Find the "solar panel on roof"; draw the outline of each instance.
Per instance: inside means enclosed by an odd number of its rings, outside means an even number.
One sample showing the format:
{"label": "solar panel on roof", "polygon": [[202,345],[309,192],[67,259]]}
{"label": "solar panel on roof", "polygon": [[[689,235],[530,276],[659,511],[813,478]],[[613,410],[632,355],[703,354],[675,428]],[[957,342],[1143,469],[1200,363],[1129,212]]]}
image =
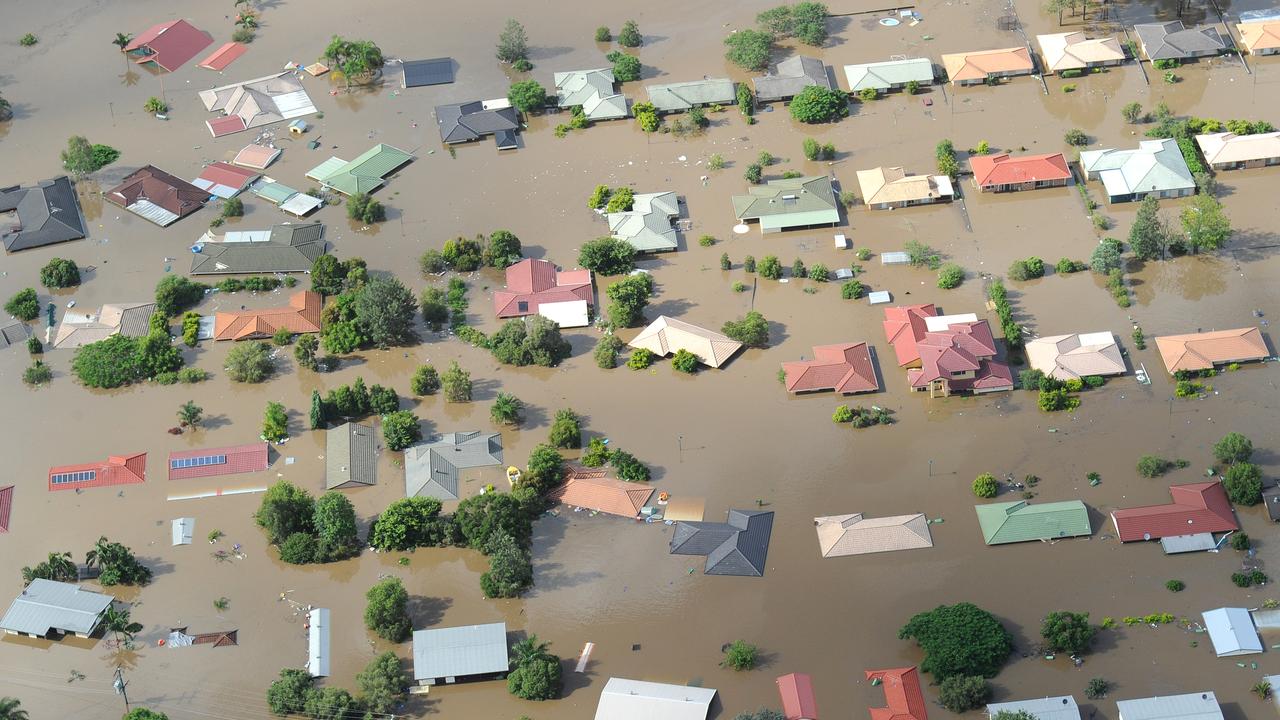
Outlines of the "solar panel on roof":
{"label": "solar panel on roof", "polygon": [[402,64],[403,74],[403,86],[408,88],[451,83],[454,82],[453,60],[449,58],[437,58],[433,59],[414,61],[406,61]]}
{"label": "solar panel on roof", "polygon": [[78,471],[80,472],[62,473],[54,474],[51,478],[52,484],[63,484],[90,481],[96,479],[96,471]]}

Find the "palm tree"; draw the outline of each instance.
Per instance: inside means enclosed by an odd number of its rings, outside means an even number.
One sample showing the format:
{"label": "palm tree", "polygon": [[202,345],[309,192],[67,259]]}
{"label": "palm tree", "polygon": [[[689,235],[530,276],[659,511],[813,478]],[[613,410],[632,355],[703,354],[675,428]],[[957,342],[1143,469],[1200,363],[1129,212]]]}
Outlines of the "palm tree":
{"label": "palm tree", "polygon": [[96,566],[100,567],[108,562],[113,553],[113,544],[105,536],[101,536],[95,543],[91,550],[86,553],[86,566],[91,568]]}
{"label": "palm tree", "polygon": [[102,625],[105,631],[114,633],[116,645],[131,646],[135,634],[142,631],[144,627],[139,623],[131,622],[129,606],[124,606],[118,609],[113,605],[104,612],[102,620]]}
{"label": "palm tree", "polygon": [[20,708],[20,699],[9,697],[2,697],[0,700],[0,720],[29,720],[28,712]]}
{"label": "palm tree", "polygon": [[491,408],[491,418],[498,423],[512,425],[517,425],[520,421],[520,412],[523,407],[522,401],[508,393],[499,393],[496,398]]}
{"label": "palm tree", "polygon": [[122,53],[128,45],[133,40],[133,35],[129,33],[116,33],[116,36],[112,43],[120,48]]}
{"label": "palm tree", "polygon": [[516,643],[512,648],[512,652],[515,657],[514,666],[519,667],[530,661],[540,659],[549,655],[548,651],[549,643],[539,641],[536,635],[531,634],[526,638]]}
{"label": "palm tree", "polygon": [[36,579],[44,579],[58,581],[75,581],[78,576],[78,571],[70,552],[57,553],[51,551],[45,561],[38,564],[33,568],[24,566],[21,571],[24,583],[28,585]]}
{"label": "palm tree", "polygon": [[251,30],[258,27],[256,16],[249,12],[245,12],[238,16],[235,23],[242,28]]}
{"label": "palm tree", "polygon": [[192,401],[188,401],[180,406],[177,414],[182,425],[193,427],[198,426],[202,418],[203,409]]}

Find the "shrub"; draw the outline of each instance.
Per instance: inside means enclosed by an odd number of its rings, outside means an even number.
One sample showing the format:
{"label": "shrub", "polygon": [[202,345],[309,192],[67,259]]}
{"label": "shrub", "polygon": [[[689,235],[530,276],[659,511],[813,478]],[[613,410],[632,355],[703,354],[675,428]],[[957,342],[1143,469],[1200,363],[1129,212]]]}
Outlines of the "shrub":
{"label": "shrub", "polygon": [[639,324],[643,319],[643,312],[653,291],[653,277],[645,272],[630,276],[605,288],[609,299],[608,316],[611,323],[617,327],[629,327]]}
{"label": "shrub", "polygon": [[876,100],[879,94],[877,89],[868,87],[858,91],[857,95],[860,101],[865,102],[870,102]]}
{"label": "shrub", "polygon": [[1069,145],[1076,147],[1082,147],[1088,145],[1088,137],[1083,131],[1077,128],[1072,128],[1065,133],[1064,138],[1064,142]]}
{"label": "shrub", "polygon": [[238,27],[232,34],[232,40],[236,42],[245,43],[251,43],[255,36],[255,34],[252,29],[244,27]]}
{"label": "shrub", "polygon": [[789,106],[792,117],[801,122],[808,123],[832,122],[848,115],[848,102],[845,95],[841,92],[810,84],[793,97]]}
{"label": "shrub", "polygon": [[581,458],[581,462],[584,466],[591,467],[601,467],[609,461],[611,452],[601,437],[594,437],[589,441],[588,445]]}
{"label": "shrub", "polygon": [[359,193],[349,197],[346,206],[348,218],[361,221],[367,224],[372,224],[385,221],[385,210],[381,203],[365,193]]}
{"label": "shrub", "polygon": [[490,560],[490,568],[480,578],[481,589],[485,596],[491,598],[509,598],[518,597],[522,592],[533,584],[533,571],[529,552],[519,546],[511,536],[499,531],[491,537],[485,551]]}
{"label": "shrub", "polygon": [[553,447],[567,449],[577,448],[581,447],[581,432],[580,419],[573,410],[568,408],[557,411],[549,435],[548,441]]}
{"label": "shrub", "polygon": [[744,259],[743,266],[744,271],[748,273],[755,273],[757,269],[755,258],[748,254]]}
{"label": "shrub", "polygon": [[751,310],[742,319],[735,321],[728,321],[723,324],[721,332],[732,339],[737,341],[748,347],[766,347],[769,341],[769,333],[768,322],[760,312]]}
{"label": "shrub", "polygon": [[441,382],[439,375],[432,365],[422,365],[417,368],[411,378],[410,385],[411,392],[417,396],[423,396],[433,394],[440,388]]}
{"label": "shrub", "polygon": [[796,258],[791,267],[792,278],[806,278],[808,275],[807,270],[803,262],[800,258]]}
{"label": "shrub", "polygon": [[764,70],[768,67],[773,39],[772,33],[751,29],[737,31],[725,38],[724,43],[729,49],[725,56],[728,60],[746,70]]}
{"label": "shrub", "polygon": [[1185,584],[1182,580],[1168,580],[1165,584],[1166,589],[1175,593],[1180,592],[1185,589]]}
{"label": "shrub", "polygon": [[758,662],[758,648],[754,645],[743,640],[735,640],[725,648],[724,657],[720,664],[721,667],[732,669],[736,671],[753,670]]}
{"label": "shrub", "polygon": [[841,284],[841,297],[846,300],[853,299],[858,299],[862,297],[865,289],[861,282],[856,280],[847,280]]}
{"label": "shrub", "polygon": [[805,138],[802,144],[802,148],[805,158],[812,161],[818,158],[820,151],[820,145],[814,138]]}
{"label": "shrub", "polygon": [[264,382],[274,372],[275,364],[270,348],[266,343],[253,341],[237,343],[227,355],[224,367],[229,378],[235,382],[254,383]]}
{"label": "shrub", "polygon": [[30,47],[38,43],[38,39],[33,33],[26,33],[19,39],[19,44],[24,47]]}
{"label": "shrub", "polygon": [[1260,467],[1244,461],[1233,465],[1228,468],[1223,478],[1223,485],[1231,502],[1240,505],[1252,506],[1258,504],[1262,501],[1262,483]]}
{"label": "shrub", "polygon": [[826,265],[821,263],[816,263],[808,269],[807,276],[816,282],[828,282],[830,272]]}
{"label": "shrub", "polygon": [[1163,59],[1157,59],[1152,62],[1153,67],[1159,70],[1171,70],[1180,66],[1180,61],[1175,58],[1165,58]]}
{"label": "shrub", "polygon": [[1245,532],[1236,531],[1231,537],[1229,542],[1232,549],[1240,551],[1248,550],[1251,546],[1251,541],[1249,536]]}
{"label": "shrub", "polygon": [[611,451],[609,461],[616,471],[620,479],[629,482],[648,482],[651,475],[649,468],[638,460],[630,453],[620,449]]}
{"label": "shrub", "polygon": [[1055,272],[1059,274],[1069,274],[1085,270],[1087,267],[1084,262],[1072,260],[1068,258],[1061,258],[1054,266]]}
{"label": "shrub", "polygon": [[4,307],[4,311],[21,321],[28,322],[35,319],[40,314],[40,306],[36,292],[33,288],[24,288],[12,296],[6,303]]}
{"label": "shrub", "polygon": [[732,268],[732,264],[728,254],[726,253],[722,253],[719,263],[721,271],[727,271]]}
{"label": "shrub", "polygon": [[1136,124],[1143,118],[1143,109],[1141,104],[1137,102],[1130,102],[1122,107],[1121,112],[1125,121],[1130,124]]}
{"label": "shrub", "polygon": [[952,289],[959,286],[963,281],[965,274],[965,270],[958,265],[953,263],[947,263],[940,268],[938,274],[937,286],[942,289]]}
{"label": "shrub", "polygon": [[366,627],[384,639],[393,642],[402,642],[409,637],[412,630],[412,623],[407,611],[408,595],[399,577],[388,577],[381,580],[367,591],[366,596],[367,602],[364,617]]}
{"label": "shrub", "polygon": [[634,20],[627,20],[623,25],[618,35],[617,41],[619,45],[630,48],[641,47],[643,39],[637,24]]}
{"label": "shrub", "polygon": [[633,351],[628,360],[627,366],[634,370],[640,370],[645,369],[651,366],[654,360],[654,354],[646,348],[638,348]]}
{"label": "shrub", "polygon": [[1047,614],[1041,625],[1041,635],[1051,649],[1076,654],[1085,653],[1089,648],[1097,629],[1088,623],[1089,614],[1064,611],[1057,611]]}
{"label": "shrub", "polygon": [[633,208],[634,200],[634,193],[630,188],[624,187],[613,191],[606,206],[606,212],[613,213],[629,211]]}
{"label": "shrub", "polygon": [[208,286],[177,275],[167,275],[158,282],[155,292],[155,301],[157,305],[157,311],[168,317],[178,316],[184,311],[198,303],[203,297],[204,293]]}
{"label": "shrub", "polygon": [[472,398],[472,383],[469,372],[462,369],[454,360],[450,367],[441,376],[441,384],[446,402],[470,402]]}
{"label": "shrub", "polygon": [[32,336],[27,339],[26,343],[26,347],[30,355],[36,355],[43,354],[44,347],[38,337]]}
{"label": "shrub", "polygon": [[758,270],[761,276],[772,280],[779,280],[782,276],[782,265],[776,256],[772,255],[766,255],[760,262]]}
{"label": "shrub", "polygon": [[983,706],[989,698],[991,689],[986,679],[980,676],[954,675],[946,678],[939,685],[939,702],[948,710],[955,713],[963,713]]}
{"label": "shrub", "polygon": [[513,395],[508,393],[500,392],[496,397],[490,411],[491,419],[496,423],[510,425],[518,425],[521,420],[520,413],[523,408],[523,402]]}
{"label": "shrub", "polygon": [[598,341],[593,353],[593,357],[598,367],[605,369],[614,369],[617,365],[618,355],[625,346],[623,342],[612,334],[606,334]]}
{"label": "shrub", "polygon": [[744,179],[753,184],[759,184],[762,179],[762,167],[758,164],[754,163],[749,165],[744,173]]}
{"label": "shrub", "polygon": [[37,385],[50,382],[52,378],[52,371],[41,360],[35,360],[33,364],[24,370],[22,378],[23,382],[28,385]]}
{"label": "shrub", "polygon": [[1022,281],[1039,278],[1043,277],[1045,270],[1043,259],[1034,256],[1025,260],[1017,260],[1013,262],[1008,272],[1010,279],[1017,281]]}
{"label": "shrub", "polygon": [[847,405],[838,405],[832,415],[832,419],[834,423],[845,423],[850,422],[854,419],[855,415],[854,411],[850,409]]}
{"label": "shrub", "polygon": [[1153,455],[1146,455],[1141,457],[1137,464],[1137,468],[1140,475],[1147,478],[1154,478],[1163,475],[1176,465],[1172,462],[1167,460]]}
{"label": "shrub", "polygon": [[636,56],[619,52],[609,53],[608,57],[613,63],[613,70],[615,78],[618,82],[630,82],[640,79],[642,66],[640,61]]}
{"label": "shrub", "polygon": [[1110,684],[1106,679],[1099,677],[1094,677],[1089,680],[1086,686],[1085,693],[1087,698],[1094,700],[1100,699],[1105,697],[1110,688]]}
{"label": "shrub", "polygon": [[716,244],[716,240],[713,236],[709,235],[704,235],[699,238],[699,246],[704,247],[710,247]]}
{"label": "shrub", "polygon": [[672,367],[677,371],[688,374],[693,374],[697,372],[700,362],[697,356],[682,347],[675,354],[672,359]]}
{"label": "shrub", "polygon": [[305,532],[292,533],[279,547],[280,559],[286,563],[300,565],[315,562],[317,557],[317,542],[314,536]]}
{"label": "shrub", "polygon": [[39,275],[41,285],[49,289],[64,288],[79,285],[81,281],[80,273],[77,265],[74,261],[55,257],[50,260],[46,265],[41,268]]}
{"label": "shrub", "polygon": [[264,415],[262,435],[262,439],[271,442],[279,442],[284,440],[288,437],[287,428],[287,414],[282,404],[274,402],[268,402]]}
{"label": "shrub", "polygon": [[926,655],[920,666],[922,671],[930,673],[936,681],[940,682],[954,675],[977,675],[993,678],[1012,651],[1012,641],[1008,632],[995,617],[988,612],[970,603],[942,606],[913,616],[899,632],[899,639],[915,639]]}
{"label": "shrub", "polygon": [[421,430],[419,420],[410,410],[397,410],[384,416],[382,420],[382,430],[387,449],[393,451],[400,451],[421,440]]}
{"label": "shrub", "polygon": [[1237,432],[1230,432],[1218,441],[1213,448],[1213,453],[1218,462],[1226,464],[1232,464],[1240,462],[1247,462],[1253,454],[1253,446],[1249,438]]}
{"label": "shrub", "polygon": [[708,158],[707,165],[708,170],[720,170],[724,168],[726,163],[722,155],[714,153]]}
{"label": "shrub", "polygon": [[998,494],[998,484],[994,476],[989,473],[982,473],[972,482],[972,492],[977,497],[986,499],[993,498]]}
{"label": "shrub", "polygon": [[612,192],[611,188],[602,184],[598,184],[594,189],[588,200],[588,204],[590,208],[599,210],[604,209],[608,202]]}
{"label": "shrub", "polygon": [[597,42],[610,42],[612,39],[611,29],[605,26],[601,26],[596,29],[594,36],[594,40]]}

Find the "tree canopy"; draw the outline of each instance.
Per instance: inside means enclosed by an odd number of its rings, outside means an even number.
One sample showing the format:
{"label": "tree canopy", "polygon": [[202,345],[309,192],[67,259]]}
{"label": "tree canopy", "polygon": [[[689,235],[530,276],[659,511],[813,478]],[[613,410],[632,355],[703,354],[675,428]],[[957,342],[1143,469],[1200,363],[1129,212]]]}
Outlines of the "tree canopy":
{"label": "tree canopy", "polygon": [[721,330],[723,334],[749,347],[764,347],[768,345],[769,339],[769,333],[768,322],[760,312],[754,310],[749,312],[742,319],[735,321],[728,321],[724,323]]}
{"label": "tree canopy", "polygon": [[397,451],[402,450],[421,440],[421,430],[418,417],[409,410],[399,410],[386,415],[382,421],[382,428],[385,442],[388,450]]}
{"label": "tree canopy", "polygon": [[514,63],[520,60],[527,60],[528,52],[528,43],[526,31],[521,23],[514,19],[508,19],[500,33],[497,48],[497,58],[501,61],[507,63]]}
{"label": "tree canopy", "polygon": [[806,123],[815,123],[832,122],[848,115],[848,100],[842,92],[810,84],[793,97],[789,106],[791,114],[796,120]]}
{"label": "tree canopy", "polygon": [[348,78],[358,78],[370,75],[381,69],[384,63],[382,51],[375,43],[365,40],[350,40],[334,35],[324,52],[323,57],[336,67]]}
{"label": "tree canopy", "polygon": [[1187,245],[1192,251],[1215,250],[1225,246],[1232,232],[1232,228],[1220,202],[1211,195],[1200,194],[1193,197],[1191,202],[1183,208],[1180,217]]}
{"label": "tree canopy", "polygon": [[527,318],[514,318],[509,320],[489,338],[489,347],[494,357],[502,363],[517,366],[536,365],[544,367],[553,367],[569,356],[571,349],[569,342],[562,337],[557,323],[541,315],[534,315]]}
{"label": "tree canopy", "polygon": [[653,280],[651,275],[644,273],[627,277],[607,287],[606,294],[610,301],[608,316],[611,323],[617,327],[632,327],[643,321],[643,309],[647,306],[653,289]]}
{"label": "tree canopy", "polygon": [[368,540],[370,546],[380,550],[409,550],[417,547],[447,544],[449,539],[440,526],[441,516],[441,503],[438,499],[414,496],[394,501],[376,518],[370,529]]}
{"label": "tree canopy", "polygon": [[208,286],[191,280],[183,276],[170,274],[165,276],[158,282],[155,292],[155,300],[158,311],[169,317],[174,317],[198,303],[203,297]]}
{"label": "tree canopy", "polygon": [[746,70],[760,71],[768,68],[774,37],[770,32],[749,29],[742,29],[731,34],[723,40],[728,49],[725,57],[731,62]]}
{"label": "tree canopy", "polygon": [[636,249],[629,243],[609,236],[604,236],[584,243],[580,251],[578,262],[583,267],[603,275],[618,275],[630,272],[635,266]]}
{"label": "tree canopy", "polygon": [[315,509],[315,501],[307,491],[294,485],[286,480],[279,480],[268,488],[255,515],[255,522],[266,531],[270,543],[279,544],[294,533],[301,532],[310,534],[313,528]]}
{"label": "tree canopy", "polygon": [[780,38],[793,37],[805,44],[813,46],[822,46],[827,38],[826,17],[828,10],[826,5],[816,2],[801,2],[794,5],[782,5],[760,13],[757,17],[757,22],[767,31]]}
{"label": "tree canopy", "polygon": [[899,639],[914,639],[925,652],[925,657],[920,666],[921,670],[932,674],[936,682],[940,682],[953,675],[978,675],[994,678],[1013,650],[1011,635],[996,618],[988,612],[970,603],[959,603],[951,606],[941,605],[934,609],[914,615],[898,633]]}
{"label": "tree canopy", "polygon": [[1052,650],[1077,654],[1087,652],[1098,629],[1089,624],[1089,614],[1066,611],[1054,611],[1044,617],[1041,628],[1041,636]]}
{"label": "tree canopy", "polygon": [[64,288],[79,285],[81,281],[79,269],[76,263],[72,260],[54,257],[39,272],[40,284],[48,288]]}
{"label": "tree canopy", "polygon": [[522,113],[528,113],[534,110],[542,109],[547,104],[547,91],[539,82],[532,80],[524,80],[512,84],[508,93],[508,98],[511,104]]}
{"label": "tree canopy", "polygon": [[362,699],[369,710],[375,713],[388,713],[407,698],[407,691],[412,681],[411,677],[403,668],[400,660],[393,651],[387,651],[376,657],[356,676]]}
{"label": "tree canopy", "polygon": [[1213,453],[1218,462],[1226,464],[1233,464],[1239,462],[1246,462],[1251,459],[1253,452],[1253,445],[1250,439],[1242,434],[1234,431],[1228,433],[1213,446]]}
{"label": "tree canopy", "polygon": [[418,306],[413,293],[394,277],[372,279],[360,289],[354,304],[355,318],[371,342],[380,347],[400,346],[412,342],[415,338],[414,327]]}
{"label": "tree canopy", "polygon": [[248,383],[261,383],[273,373],[275,366],[271,348],[266,342],[238,342],[227,355],[224,366],[228,376],[232,381]]}
{"label": "tree canopy", "polygon": [[385,577],[366,592],[367,603],[364,615],[366,627],[384,639],[393,642],[401,642],[408,638],[413,629],[407,609],[408,595],[399,577]]}

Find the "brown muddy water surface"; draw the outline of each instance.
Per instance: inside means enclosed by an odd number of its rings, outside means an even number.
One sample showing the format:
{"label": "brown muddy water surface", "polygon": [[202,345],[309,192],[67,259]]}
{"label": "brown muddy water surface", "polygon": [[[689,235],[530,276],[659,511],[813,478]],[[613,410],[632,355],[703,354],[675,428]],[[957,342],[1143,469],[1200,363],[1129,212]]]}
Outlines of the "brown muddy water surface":
{"label": "brown muddy water surface", "polygon": [[[859,717],[883,695],[862,680],[863,670],[919,663],[920,650],[895,635],[909,615],[945,602],[972,601],[996,613],[1016,637],[1018,651],[994,682],[996,701],[1071,693],[1096,717],[1115,718],[1115,699],[1214,689],[1232,720],[1274,713],[1248,692],[1261,675],[1280,671],[1274,650],[1251,658],[1258,670],[1214,657],[1207,638],[1172,627],[1105,630],[1082,668],[1034,654],[1040,617],[1059,608],[1117,617],[1167,611],[1188,619],[1219,605],[1259,606],[1273,592],[1230,585],[1236,552],[1167,557],[1153,544],[1120,547],[1105,520],[1112,508],[1165,501],[1169,482],[1192,482],[1211,461],[1210,444],[1231,429],[1252,435],[1266,475],[1278,472],[1276,364],[1215,377],[1210,398],[1176,401],[1153,348],[1137,352],[1128,339],[1135,321],[1150,335],[1247,325],[1277,314],[1276,171],[1220,174],[1224,202],[1238,233],[1223,254],[1132,267],[1133,307],[1121,310],[1089,272],[1010,286],[1018,320],[1039,334],[1111,330],[1155,379],[1150,387],[1124,376],[1086,394],[1076,414],[1041,414],[1030,392],[933,401],[909,393],[880,327],[881,310],[840,298],[837,284],[762,282],[755,293],[732,293],[745,254],[847,267],[853,255],[831,249],[831,231],[733,235],[729,195],[743,191],[742,171],[762,149],[782,159],[768,171],[830,172],[849,189],[857,170],[883,164],[930,171],[937,139],[1018,151],[1061,151],[1064,130],[1080,126],[1097,147],[1130,146],[1139,138],[1119,118],[1123,103],[1167,101],[1176,113],[1280,121],[1280,60],[1210,61],[1182,69],[1183,83],[1149,87],[1134,64],[1078,80],[1073,94],[1025,77],[995,88],[945,89],[864,104],[836,126],[800,127],[778,106],[750,127],[730,109],[699,139],[643,134],[630,122],[607,123],[556,140],[556,116],[533,118],[520,150],[500,156],[488,141],[446,152],[434,127],[434,104],[504,95],[510,78],[492,58],[492,41],[512,7],[484,0],[449,18],[421,4],[384,0],[357,14],[333,0],[262,2],[262,29],[247,53],[219,77],[194,65],[160,76],[132,69],[108,42],[114,34],[181,16],[226,41],[232,3],[7,3],[0,49],[0,89],[17,115],[0,129],[0,183],[23,184],[58,174],[58,152],[72,133],[120,148],[121,160],[81,185],[91,239],[0,258],[0,296],[34,284],[37,269],[55,255],[91,268],[82,287],[55,294],[60,310],[147,299],[164,273],[186,271],[187,248],[217,211],[211,207],[162,231],[93,195],[145,163],[191,178],[205,162],[230,158],[253,133],[211,140],[196,91],[313,60],[333,32],[375,40],[392,57],[452,56],[460,63],[456,84],[397,92],[393,81],[376,90],[331,97],[328,79],[304,79],[324,117],[315,121],[316,152],[289,138],[269,176],[304,189],[303,173],[332,153],[348,159],[382,141],[418,156],[379,192],[390,218],[374,231],[353,229],[338,206],[319,212],[334,252],[423,288],[415,258],[453,236],[510,228],[531,255],[572,267],[580,243],[606,231],[584,202],[595,183],[679,192],[692,224],[680,252],[643,262],[660,288],[647,317],[667,314],[714,328],[754,306],[772,321],[772,346],[745,352],[722,370],[682,377],[663,362],[647,372],[597,370],[590,356],[595,330],[569,330],[574,356],[556,370],[502,368],[486,353],[432,333],[414,348],[356,354],[333,376],[300,372],[287,356],[278,377],[263,386],[232,385],[218,370],[228,346],[204,343],[187,358],[216,374],[206,385],[89,392],[69,376],[71,352],[49,351],[53,385],[30,391],[18,379],[28,359],[20,347],[0,354],[7,484],[17,484],[11,532],[0,538],[0,599],[20,592],[19,569],[58,549],[81,553],[101,534],[132,546],[157,573],[151,586],[116,592],[145,626],[138,651],[118,654],[104,642],[0,640],[0,695],[18,696],[34,717],[118,718],[110,675],[123,664],[131,698],[182,720],[267,718],[264,690],[280,668],[304,665],[307,637],[295,603],[332,608],[332,684],[354,689],[354,674],[386,645],[362,629],[363,592],[383,574],[402,576],[412,596],[415,629],[504,620],[514,633],[535,632],[569,663],[586,641],[597,644],[586,674],[567,672],[564,698],[543,704],[515,700],[500,682],[441,688],[411,701],[402,713],[458,718],[589,718],[609,676],[700,684],[720,690],[716,718],[778,702],[773,676],[795,671],[812,673],[824,717]],[[508,462],[521,464],[563,406],[585,415],[587,428],[653,465],[657,489],[707,498],[707,519],[760,502],[777,513],[765,578],[704,577],[701,559],[667,555],[670,528],[564,512],[536,523],[534,588],[523,600],[485,601],[477,588],[485,559],[462,549],[373,555],[325,567],[292,568],[277,561],[251,520],[259,495],[170,502],[163,458],[172,450],[253,441],[267,399],[290,407],[292,436],[261,480],[288,479],[319,493],[323,485],[323,437],[304,428],[309,395],[359,377],[406,392],[413,367],[457,359],[474,374],[475,403],[417,402],[426,432],[491,428],[487,406],[500,389],[529,404],[525,428],[503,432]],[[961,289],[937,291],[930,273],[866,262],[863,281],[903,302],[939,302],[947,312],[983,311],[983,272],[1001,273],[1016,257],[1087,258],[1097,238],[1074,188],[982,197],[967,188],[964,204],[872,214],[856,206],[843,233],[879,254],[916,237],[971,271]],[[748,76],[723,60],[721,38],[772,3],[658,2],[639,7],[571,1],[518,13],[529,31],[535,79],[550,87],[552,72],[605,65],[591,31],[634,15],[645,34],[645,78],[623,92],[643,100],[642,83]],[[832,39],[821,53],[843,85],[843,64],[1018,44],[1019,35],[996,29],[1002,1],[920,3],[924,24],[885,29],[868,16],[831,18]],[[981,472],[1039,475],[1038,500],[1083,499],[1095,512],[1092,538],[991,548],[983,546],[968,485]],[[834,396],[788,397],[774,379],[780,362],[811,355],[811,345],[855,340],[874,344],[885,391],[851,401],[891,408],[897,424],[857,431],[831,423]],[[850,512],[938,517],[932,550],[825,560],[818,555],[812,517]],[[143,450],[150,452],[148,483],[79,493],[45,491],[47,467]],[[398,453],[381,453],[378,486],[349,494],[365,522],[403,492]],[[183,624],[196,632],[238,627],[238,648],[158,649],[154,641]],[[717,668],[721,645],[740,637],[760,645],[765,667],[743,674]],[[1280,546],[1262,508],[1238,509],[1269,573]],[[488,272],[470,277],[471,321],[492,331],[489,299],[501,276]],[[1108,5],[1113,27],[1173,16],[1174,3]],[[165,434],[179,404],[191,398],[206,409],[206,428],[181,438]],[[1138,478],[1133,464],[1144,453],[1190,460],[1191,467],[1155,481]],[[282,217],[252,196],[235,228],[264,228]],[[833,163],[805,163],[799,148],[806,134],[841,150]],[[245,557],[219,563],[201,538],[216,527]],[[1015,4],[1029,35],[1057,27],[1033,1]],[[197,543],[170,548],[169,519],[195,516]],[[199,310],[282,303],[282,299],[212,295]],[[1095,675],[1116,684],[1107,700],[1085,701],[1082,688]],[[154,94],[172,105],[168,123],[146,116],[141,105]],[[1136,207],[1101,208],[1124,238]],[[877,9],[865,1],[830,3],[834,13]],[[729,161],[725,171],[704,170],[712,152]],[[30,50],[15,42],[27,30],[41,38]],[[1230,15],[1264,4],[1220,3]],[[1177,596],[1163,589],[1172,577],[1188,583]],[[930,715],[948,718],[930,687]],[[693,241],[705,232],[722,240],[710,249]],[[729,273],[717,269],[721,251],[736,263]]]}

